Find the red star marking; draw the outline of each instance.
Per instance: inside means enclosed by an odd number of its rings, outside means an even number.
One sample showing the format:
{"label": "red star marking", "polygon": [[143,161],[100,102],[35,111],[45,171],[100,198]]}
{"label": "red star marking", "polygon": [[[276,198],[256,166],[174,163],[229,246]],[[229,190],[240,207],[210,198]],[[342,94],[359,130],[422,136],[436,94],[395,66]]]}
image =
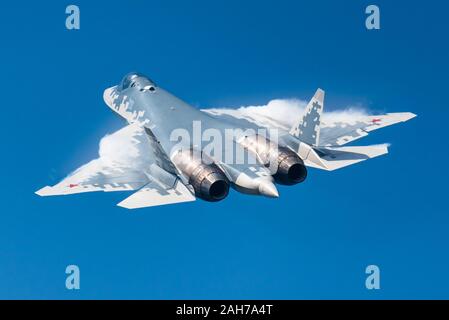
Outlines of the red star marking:
{"label": "red star marking", "polygon": [[79,185],[77,184],[69,184],[69,188],[77,187]]}
{"label": "red star marking", "polygon": [[372,123],[374,123],[374,124],[379,122],[382,120],[379,118],[375,119],[372,119]]}

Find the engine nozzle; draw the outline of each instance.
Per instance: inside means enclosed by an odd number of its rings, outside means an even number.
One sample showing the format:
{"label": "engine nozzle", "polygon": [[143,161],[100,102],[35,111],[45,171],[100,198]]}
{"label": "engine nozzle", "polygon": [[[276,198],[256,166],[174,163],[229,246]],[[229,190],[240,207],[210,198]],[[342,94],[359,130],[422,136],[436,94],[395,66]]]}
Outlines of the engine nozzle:
{"label": "engine nozzle", "polygon": [[204,200],[213,202],[222,200],[228,195],[229,189],[229,182],[227,178],[220,168],[212,161],[204,156],[202,153],[194,150],[182,150],[175,153],[172,158],[173,161],[186,177],[188,177],[189,181],[193,188],[196,196]]}
{"label": "engine nozzle", "polygon": [[205,200],[214,202],[219,201],[223,199],[228,195],[229,189],[229,182],[225,175],[221,171],[215,164],[200,164],[192,173],[190,177],[189,181],[192,185],[195,191],[196,195]]}
{"label": "engine nozzle", "polygon": [[287,185],[293,185],[304,181],[307,176],[307,170],[302,159],[300,158],[298,154],[285,147],[281,146],[262,136],[258,135],[251,136],[246,136],[240,140],[241,145],[244,147],[250,152],[258,156],[259,162],[260,162],[267,167],[269,167],[276,182]]}
{"label": "engine nozzle", "polygon": [[275,180],[279,183],[287,185],[291,185],[303,182],[307,176],[307,170],[301,158],[295,153],[288,149],[280,148],[279,153],[277,158],[278,164],[278,168],[274,176]]}

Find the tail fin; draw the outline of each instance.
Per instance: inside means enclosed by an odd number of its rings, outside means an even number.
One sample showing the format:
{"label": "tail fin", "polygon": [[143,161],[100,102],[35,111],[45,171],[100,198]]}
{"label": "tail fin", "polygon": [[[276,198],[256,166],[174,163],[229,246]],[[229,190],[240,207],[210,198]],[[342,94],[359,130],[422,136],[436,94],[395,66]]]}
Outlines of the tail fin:
{"label": "tail fin", "polygon": [[302,141],[308,144],[313,146],[317,146],[319,142],[320,126],[320,121],[321,115],[323,111],[324,102],[324,98],[325,92],[321,89],[317,89],[315,94],[308,104],[305,111],[305,115],[290,130],[290,134]]}

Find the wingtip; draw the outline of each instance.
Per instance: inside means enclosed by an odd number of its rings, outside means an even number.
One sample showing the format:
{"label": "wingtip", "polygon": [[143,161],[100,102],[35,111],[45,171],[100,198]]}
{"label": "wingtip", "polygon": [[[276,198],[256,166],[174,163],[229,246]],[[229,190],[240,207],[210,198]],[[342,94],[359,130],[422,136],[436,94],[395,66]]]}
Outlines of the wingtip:
{"label": "wingtip", "polygon": [[414,118],[418,115],[410,112],[404,112],[402,115],[402,121],[404,122]]}
{"label": "wingtip", "polygon": [[413,113],[409,113],[410,115],[410,119],[417,117],[418,115]]}
{"label": "wingtip", "polygon": [[37,195],[42,196],[46,196],[50,195],[51,188],[50,186],[46,186],[34,192]]}
{"label": "wingtip", "polygon": [[325,92],[323,89],[319,88],[318,88],[315,93],[313,98],[317,100],[322,101],[324,100]]}
{"label": "wingtip", "polygon": [[405,122],[418,116],[415,114],[411,112],[397,112],[395,113],[389,113],[387,114],[394,117],[397,119],[402,122]]}

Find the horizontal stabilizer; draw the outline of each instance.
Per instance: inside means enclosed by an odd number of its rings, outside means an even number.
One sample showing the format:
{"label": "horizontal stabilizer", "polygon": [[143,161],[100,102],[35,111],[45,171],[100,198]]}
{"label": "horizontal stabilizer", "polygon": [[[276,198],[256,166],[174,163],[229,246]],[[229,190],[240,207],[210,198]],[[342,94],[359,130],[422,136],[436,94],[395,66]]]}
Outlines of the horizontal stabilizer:
{"label": "horizontal stabilizer", "polygon": [[154,181],[148,184],[118,204],[120,206],[129,209],[133,209],[156,206],[184,202],[194,201],[196,198],[180,180],[177,180],[173,188],[167,188]]}
{"label": "horizontal stabilizer", "polygon": [[321,147],[312,149],[304,163],[308,166],[331,171],[338,169],[372,158],[388,153],[388,144],[381,144],[383,145],[361,146],[337,147]]}

